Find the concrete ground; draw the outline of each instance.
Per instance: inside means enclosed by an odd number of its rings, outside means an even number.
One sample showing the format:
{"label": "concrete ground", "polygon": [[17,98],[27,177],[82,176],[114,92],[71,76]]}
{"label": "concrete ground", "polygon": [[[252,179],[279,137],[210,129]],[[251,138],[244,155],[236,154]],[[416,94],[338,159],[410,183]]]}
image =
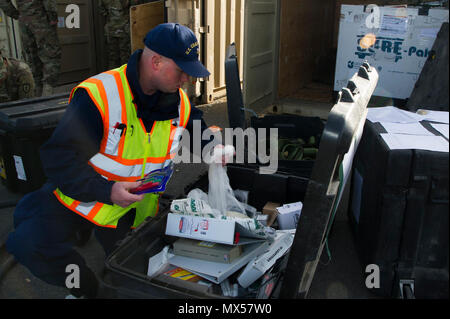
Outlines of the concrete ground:
{"label": "concrete ground", "polygon": [[[359,262],[356,254],[353,239],[351,235],[345,207],[339,210],[329,240],[329,246],[331,254],[331,260],[324,250],[317,268],[308,297],[312,299],[369,299],[378,298],[365,287],[365,278],[362,267]],[[67,294],[66,289],[49,285],[32,275],[26,268],[19,264],[6,264],[10,257],[6,252],[3,245],[7,235],[13,228],[13,214],[15,203],[23,196],[19,194],[13,194],[2,185],[0,185],[0,264],[2,268],[0,272],[0,299],[63,299]],[[178,164],[174,175],[167,191],[171,194],[180,194],[186,186],[197,178],[201,173],[206,172],[207,168],[206,164]],[[93,237],[84,247],[78,248],[94,271],[100,276],[103,268],[105,256],[100,246]],[[209,125],[227,126],[228,120],[226,102],[221,101],[208,105],[199,106],[204,112],[204,118]],[[308,104],[316,109],[332,107],[330,105],[314,105]],[[60,89],[60,91],[70,89],[69,86]]]}

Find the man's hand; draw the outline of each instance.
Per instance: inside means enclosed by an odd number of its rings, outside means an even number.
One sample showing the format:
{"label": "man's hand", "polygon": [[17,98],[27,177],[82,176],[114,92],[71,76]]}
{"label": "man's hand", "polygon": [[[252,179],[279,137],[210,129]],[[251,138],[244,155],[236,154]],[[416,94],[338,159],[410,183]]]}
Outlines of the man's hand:
{"label": "man's hand", "polygon": [[130,205],[135,202],[140,201],[144,198],[144,194],[136,195],[129,192],[130,189],[133,189],[141,185],[141,182],[117,182],[112,186],[111,193],[111,201],[115,204],[122,207],[126,207]]}

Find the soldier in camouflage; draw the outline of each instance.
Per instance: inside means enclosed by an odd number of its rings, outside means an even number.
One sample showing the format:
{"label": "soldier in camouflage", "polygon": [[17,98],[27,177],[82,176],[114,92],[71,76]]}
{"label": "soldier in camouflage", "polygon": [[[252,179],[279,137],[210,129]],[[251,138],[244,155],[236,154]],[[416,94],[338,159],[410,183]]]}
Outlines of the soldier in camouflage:
{"label": "soldier in camouflage", "polygon": [[30,98],[34,96],[35,85],[32,73],[30,67],[25,62],[12,58],[3,57],[0,51],[0,103],[23,99],[26,98]]}
{"label": "soldier in camouflage", "polygon": [[61,58],[61,48],[58,40],[57,31],[57,26],[58,18],[56,4],[56,0],[16,0],[17,8],[11,3],[11,0],[0,0],[0,8],[4,11],[6,15],[19,20],[21,31],[22,45],[25,52],[25,59],[31,68],[36,86],[36,96],[47,96],[53,94],[53,87],[56,86],[60,70]]}
{"label": "soldier in camouflage", "polygon": [[130,37],[129,10],[131,6],[145,2],[146,1],[132,0],[100,0],[99,5],[100,13],[105,17],[106,23],[104,28],[106,40],[108,47],[108,65],[109,69],[115,68],[127,63],[131,50]]}

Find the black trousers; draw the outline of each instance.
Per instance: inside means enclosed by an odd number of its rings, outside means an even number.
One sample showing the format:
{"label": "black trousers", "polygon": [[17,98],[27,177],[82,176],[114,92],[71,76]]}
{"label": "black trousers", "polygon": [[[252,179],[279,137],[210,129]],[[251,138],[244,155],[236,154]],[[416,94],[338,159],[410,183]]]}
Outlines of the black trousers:
{"label": "black trousers", "polygon": [[[16,207],[14,214],[14,224],[15,230],[9,234],[6,244],[7,251],[15,256],[16,260],[30,270],[30,272],[38,278],[50,284],[69,288],[70,293],[78,297],[83,296],[94,299],[98,291],[98,280],[95,274],[87,265],[84,258],[74,247],[74,242],[77,232],[85,232],[93,229],[96,238],[104,250],[107,257],[114,249],[118,241],[126,236],[131,229],[135,215],[135,209],[131,210],[119,220],[117,228],[100,227],[66,208],[56,199],[49,185],[45,185],[39,190],[25,195]],[[80,276],[79,281],[79,288],[68,287],[66,281],[73,272],[73,266],[67,268],[70,264],[78,267]]]}

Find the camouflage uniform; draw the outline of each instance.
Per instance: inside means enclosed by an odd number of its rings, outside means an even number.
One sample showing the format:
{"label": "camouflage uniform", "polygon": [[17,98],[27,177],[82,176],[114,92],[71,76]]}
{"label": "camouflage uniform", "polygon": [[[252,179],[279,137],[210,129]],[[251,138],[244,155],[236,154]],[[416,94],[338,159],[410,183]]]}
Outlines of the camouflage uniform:
{"label": "camouflage uniform", "polygon": [[34,97],[34,92],[35,86],[32,73],[30,67],[25,62],[10,58],[3,57],[0,53],[0,103]]}
{"label": "camouflage uniform", "polygon": [[132,5],[136,5],[142,2],[137,0],[100,0],[99,5],[100,13],[104,16],[106,21],[104,29],[108,48],[108,63],[109,69],[115,68],[124,64],[128,61],[131,51],[130,37],[129,10]]}
{"label": "camouflage uniform", "polygon": [[[22,45],[24,49],[26,61],[31,67],[36,85],[37,91],[48,86],[52,87],[56,86],[60,70],[61,58],[61,48],[58,40],[57,31],[57,23],[58,19],[56,5],[56,0],[16,0],[17,10],[10,0],[0,0],[0,8],[4,10],[5,14],[15,19],[19,19],[21,31]],[[36,95],[40,95],[39,91]]]}

